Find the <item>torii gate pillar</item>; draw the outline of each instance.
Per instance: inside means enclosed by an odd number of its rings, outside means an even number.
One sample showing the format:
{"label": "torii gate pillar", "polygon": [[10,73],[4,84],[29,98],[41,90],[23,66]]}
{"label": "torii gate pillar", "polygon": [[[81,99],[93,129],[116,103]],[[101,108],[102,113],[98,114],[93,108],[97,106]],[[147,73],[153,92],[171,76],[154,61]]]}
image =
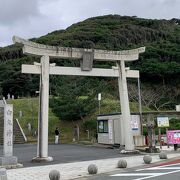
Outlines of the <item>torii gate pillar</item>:
{"label": "torii gate pillar", "polygon": [[128,96],[127,83],[125,71],[125,62],[123,61],[118,61],[117,63],[119,74],[118,82],[119,88],[119,95],[120,99],[121,111],[123,122],[123,126],[122,130],[123,130],[125,145],[125,150],[130,152],[135,150],[132,133],[131,128],[132,130],[131,123],[131,118],[130,113],[129,100]]}
{"label": "torii gate pillar", "polygon": [[38,142],[37,153],[37,157],[34,158],[33,161],[52,161],[53,159],[52,157],[48,157],[48,124],[49,100],[49,56],[42,56],[41,59],[40,70],[41,68],[40,81],[40,89],[39,100],[40,106],[39,104],[38,130]]}
{"label": "torii gate pillar", "polygon": [[39,106],[38,125],[38,132],[37,157],[33,158],[32,162],[33,161],[39,162],[42,161],[52,161],[53,159],[52,157],[48,157],[48,125],[49,101],[49,56],[43,56],[42,55],[40,64],[38,64],[38,68],[40,71],[40,78],[39,97]]}

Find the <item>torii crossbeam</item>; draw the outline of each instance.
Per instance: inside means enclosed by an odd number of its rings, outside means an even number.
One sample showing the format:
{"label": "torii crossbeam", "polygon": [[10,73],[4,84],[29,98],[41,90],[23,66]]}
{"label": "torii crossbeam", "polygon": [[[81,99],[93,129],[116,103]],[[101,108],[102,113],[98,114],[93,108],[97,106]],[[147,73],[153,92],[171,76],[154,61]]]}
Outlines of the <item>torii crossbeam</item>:
{"label": "torii crossbeam", "polygon": [[[134,146],[131,125],[130,112],[126,78],[139,78],[139,71],[131,70],[125,67],[125,61],[133,61],[138,60],[139,54],[145,52],[145,47],[143,47],[131,50],[115,51],[111,51],[91,49],[72,48],[49,46],[36,43],[14,36],[13,39],[14,43],[19,43],[23,44],[23,53],[41,57],[41,63],[36,63],[33,65],[22,65],[22,73],[39,74],[41,75],[40,88],[40,110],[38,124],[38,148],[36,160],[52,160],[52,158],[48,157],[48,119],[49,97],[49,74],[60,75],[68,75],[89,76],[112,77],[118,78],[120,97],[121,111],[122,115],[125,138],[125,151],[134,151]],[[69,58],[77,60],[78,59],[82,60],[81,63],[81,67],[65,67],[52,65],[49,63],[50,57],[55,58]],[[117,63],[117,67],[110,69],[93,68],[93,60],[98,61],[114,61]]]}

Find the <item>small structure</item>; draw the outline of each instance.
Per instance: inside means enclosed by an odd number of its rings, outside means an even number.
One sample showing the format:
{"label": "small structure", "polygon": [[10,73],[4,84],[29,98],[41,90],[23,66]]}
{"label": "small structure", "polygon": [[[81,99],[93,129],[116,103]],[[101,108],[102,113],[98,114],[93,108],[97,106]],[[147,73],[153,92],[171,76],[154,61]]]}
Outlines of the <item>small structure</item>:
{"label": "small structure", "polygon": [[97,174],[98,170],[98,167],[94,164],[90,164],[88,167],[88,173],[91,174]]}
{"label": "small structure", "polygon": [[[98,143],[105,144],[109,144],[113,145],[116,144],[125,145],[125,136],[128,136],[128,134],[126,134],[125,135],[123,126],[122,115],[119,113],[115,114],[100,115],[97,117],[98,127]],[[141,135],[141,131],[140,114],[138,113],[131,113],[131,125],[133,137],[134,142],[135,146],[141,146],[145,145],[145,137]]]}
{"label": "small structure", "polygon": [[118,162],[117,167],[120,168],[126,168],[127,166],[127,161],[123,159],[120,159]]}
{"label": "small structure", "polygon": [[5,168],[0,168],[0,180],[7,180],[7,173]]}
{"label": "small structure", "polygon": [[143,158],[144,163],[146,164],[150,164],[152,161],[152,157],[149,155],[145,155]]}
{"label": "small structure", "polygon": [[[179,119],[180,117],[180,112],[176,111],[166,112],[154,111],[150,111],[152,112],[132,113],[131,114],[131,126],[133,138],[135,146],[141,146],[148,145],[149,147],[149,151],[147,152],[153,152],[157,150],[158,150],[155,146],[155,132],[154,127],[155,119],[163,120],[163,126],[166,119],[161,117],[168,117],[169,120],[173,118],[175,118]],[[121,113],[115,113],[113,114],[102,114],[97,116],[98,129],[98,143],[103,144],[108,144],[112,145],[116,144],[125,145],[125,136],[129,134],[124,133],[123,119]],[[142,136],[143,130],[143,125],[147,130],[148,134],[147,133],[146,141],[144,136]],[[173,145],[172,141],[168,143]],[[175,130],[176,133],[179,130]],[[180,137],[179,139],[179,145],[180,143]]]}
{"label": "small structure", "polygon": [[12,167],[17,166],[17,162],[18,160],[16,156],[13,156],[13,105],[11,104],[7,104],[4,98],[3,103],[2,105],[1,103],[1,109],[3,109],[4,119],[4,133],[3,150],[3,157],[0,157],[0,166],[5,167]]}
{"label": "small structure", "polygon": [[159,155],[159,158],[162,159],[168,159],[167,154],[165,152],[161,152]]}
{"label": "small structure", "polygon": [[11,99],[11,96],[8,92],[7,98],[8,100]]}
{"label": "small structure", "polygon": [[51,170],[49,174],[49,179],[52,180],[60,180],[60,172],[56,170]]}

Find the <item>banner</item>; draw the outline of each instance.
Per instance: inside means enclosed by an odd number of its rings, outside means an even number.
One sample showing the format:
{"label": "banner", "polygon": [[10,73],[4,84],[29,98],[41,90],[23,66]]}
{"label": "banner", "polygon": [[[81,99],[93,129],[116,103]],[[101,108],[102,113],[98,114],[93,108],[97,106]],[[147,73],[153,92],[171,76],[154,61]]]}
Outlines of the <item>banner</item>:
{"label": "banner", "polygon": [[180,144],[180,130],[168,130],[167,133],[167,143],[170,144]]}

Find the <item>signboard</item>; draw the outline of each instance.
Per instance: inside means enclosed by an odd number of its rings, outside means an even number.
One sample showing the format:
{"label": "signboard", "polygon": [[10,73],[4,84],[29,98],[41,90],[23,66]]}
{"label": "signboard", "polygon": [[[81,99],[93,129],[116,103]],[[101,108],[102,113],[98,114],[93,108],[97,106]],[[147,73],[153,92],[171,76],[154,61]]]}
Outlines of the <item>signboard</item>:
{"label": "signboard", "polygon": [[5,104],[4,109],[4,156],[12,156],[13,154],[13,105],[7,104]]}
{"label": "signboard", "polygon": [[169,127],[169,121],[168,117],[157,117],[157,123],[158,127]]}
{"label": "signboard", "polygon": [[98,101],[102,100],[101,99],[101,93],[98,93]]}
{"label": "signboard", "polygon": [[132,130],[138,130],[138,118],[140,117],[136,116],[133,116],[133,119],[131,116],[131,124]]}
{"label": "signboard", "polygon": [[167,133],[167,143],[170,144],[180,144],[180,130],[168,130]]}
{"label": "signboard", "polygon": [[180,112],[180,105],[176,105],[176,111],[179,112]]}

